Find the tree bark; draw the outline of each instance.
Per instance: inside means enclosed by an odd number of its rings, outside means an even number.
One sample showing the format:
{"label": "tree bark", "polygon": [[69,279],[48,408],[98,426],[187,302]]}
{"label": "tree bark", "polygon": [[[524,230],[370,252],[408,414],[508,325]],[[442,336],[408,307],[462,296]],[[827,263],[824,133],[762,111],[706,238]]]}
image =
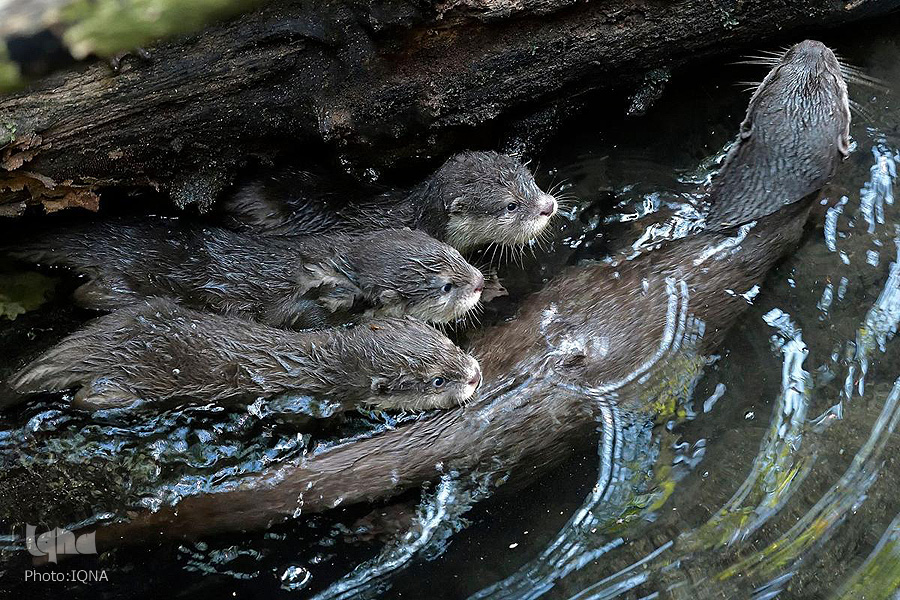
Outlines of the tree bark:
{"label": "tree bark", "polygon": [[437,159],[471,141],[475,129],[509,114],[593,89],[613,88],[636,80],[649,70],[763,41],[796,29],[835,25],[900,8],[900,0],[608,0],[592,2],[573,0],[380,0],[371,4],[347,0],[298,0],[277,2],[235,20],[155,48],[148,64],[133,62],[116,76],[106,65],[96,65],[82,72],[50,78],[32,90],[0,101],[0,214],[20,214],[27,203],[41,203],[50,211],[73,205],[97,209],[100,193],[109,188],[143,188],[168,194],[176,204],[209,208],[247,160],[270,161],[278,155],[299,155],[298,148],[323,150],[360,171]]}

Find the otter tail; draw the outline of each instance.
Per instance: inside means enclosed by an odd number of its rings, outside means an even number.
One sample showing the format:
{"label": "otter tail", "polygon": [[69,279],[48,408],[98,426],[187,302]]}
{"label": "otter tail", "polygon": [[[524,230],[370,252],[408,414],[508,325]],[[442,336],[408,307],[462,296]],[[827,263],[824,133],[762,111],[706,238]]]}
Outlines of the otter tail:
{"label": "otter tail", "polygon": [[170,255],[177,251],[177,242],[169,247],[166,242],[173,235],[163,224],[145,222],[137,223],[115,220],[110,221],[83,223],[43,233],[7,247],[6,254],[21,261],[38,265],[63,267],[91,278],[74,292],[75,303],[86,308],[107,311],[132,303],[143,295],[140,283],[156,272],[162,254]]}
{"label": "otter tail", "polygon": [[11,390],[21,395],[42,392],[54,392],[63,391],[84,383],[86,374],[96,368],[94,357],[101,355],[98,348],[96,328],[102,324],[95,322],[87,327],[71,335],[24,367],[8,379],[5,384]]}
{"label": "otter tail", "polygon": [[347,184],[332,181],[312,172],[288,169],[266,179],[253,181],[243,186],[220,203],[223,211],[225,224],[232,229],[262,233],[270,235],[313,235],[337,230],[344,224],[339,214],[339,205],[355,194],[347,192]]}
{"label": "otter tail", "polygon": [[6,246],[5,253],[23,262],[43,265],[62,266],[83,274],[91,275],[107,271],[110,265],[124,266],[142,258],[158,237],[152,224],[142,225],[119,220],[112,221],[84,222],[44,231]]}
{"label": "otter tail", "polygon": [[154,344],[142,340],[142,334],[152,331],[156,335],[165,335],[158,332],[159,323],[169,323],[182,310],[174,302],[161,298],[154,298],[134,304],[93,320],[81,329],[70,335],[17,372],[0,386],[0,410],[28,394],[47,392],[51,393],[80,388],[73,398],[73,406],[91,410],[124,406],[138,399],[138,395],[126,381],[133,369],[140,369],[142,364],[136,354],[144,352],[153,357],[155,351]]}
{"label": "otter tail", "polygon": [[47,233],[7,246],[6,254],[21,261],[36,264],[67,267],[77,271],[85,271],[96,265],[98,258],[96,252],[91,252],[92,240],[97,240],[104,233],[100,231],[93,232],[87,227],[77,227],[64,230]]}

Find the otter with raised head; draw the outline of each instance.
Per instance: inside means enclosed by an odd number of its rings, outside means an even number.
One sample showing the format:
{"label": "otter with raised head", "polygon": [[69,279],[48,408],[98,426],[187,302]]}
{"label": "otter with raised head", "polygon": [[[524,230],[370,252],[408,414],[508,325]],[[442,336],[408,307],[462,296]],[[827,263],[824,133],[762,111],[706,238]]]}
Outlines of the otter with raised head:
{"label": "otter with raised head", "polygon": [[447,323],[460,318],[479,303],[486,282],[480,271],[465,261],[458,251],[420,231],[402,230],[270,239],[213,227],[202,228],[174,222],[144,220],[136,223],[117,221],[96,223],[52,233],[17,246],[10,254],[22,260],[67,267],[91,278],[74,292],[78,304],[106,312],[152,296],[169,297],[191,307],[250,318],[275,327],[310,328],[349,322],[355,316],[411,316],[431,323]]}
{"label": "otter with raised head", "polygon": [[[291,519],[298,493],[304,492],[303,512],[329,510],[339,498],[346,504],[384,498],[437,478],[450,470],[464,472],[488,469],[530,478],[569,454],[575,441],[592,435],[605,403],[618,403],[624,410],[646,408],[648,380],[666,374],[669,357],[677,353],[692,354],[700,365],[747,307],[746,301],[727,292],[747,290],[761,283],[767,271],[799,242],[812,201],[847,153],[850,114],[846,87],[835,55],[820,42],[805,41],[789,49],[754,94],[742,132],[716,178],[710,222],[720,226],[685,239],[671,241],[628,262],[571,267],[555,278],[545,289],[525,299],[517,318],[485,331],[472,347],[484,370],[485,384],[478,402],[325,451],[299,465],[278,466],[243,480],[231,491],[186,498],[176,506],[143,515],[132,522],[100,528],[96,538],[99,545],[159,539],[160,534],[175,538],[192,538],[217,532],[267,527],[275,518]],[[758,192],[748,197],[742,192],[748,184]],[[798,179],[788,185],[776,183],[789,178]],[[752,143],[752,153],[740,149]]]}
{"label": "otter with raised head", "polygon": [[14,375],[7,383],[17,393],[56,392],[79,387],[72,405],[92,410],[126,406],[139,399],[155,401],[177,398],[213,402],[234,398],[269,397],[285,393],[297,393],[328,397],[346,408],[366,406],[403,410],[422,410],[454,407],[469,400],[481,382],[479,363],[431,327],[413,319],[376,319],[361,325],[310,332],[285,331],[239,319],[197,312],[165,299],[151,299],[99,318],[65,339]]}
{"label": "otter with raised head", "polygon": [[515,246],[527,243],[543,231],[558,209],[555,197],[540,190],[528,169],[514,157],[494,152],[478,152],[468,151],[452,156],[431,176],[407,194],[385,193],[358,202],[341,204],[326,198],[313,198],[297,195],[297,176],[251,182],[223,203],[228,216],[246,229],[276,235],[316,234],[331,231],[365,231],[401,227],[420,229],[463,252],[487,245]]}

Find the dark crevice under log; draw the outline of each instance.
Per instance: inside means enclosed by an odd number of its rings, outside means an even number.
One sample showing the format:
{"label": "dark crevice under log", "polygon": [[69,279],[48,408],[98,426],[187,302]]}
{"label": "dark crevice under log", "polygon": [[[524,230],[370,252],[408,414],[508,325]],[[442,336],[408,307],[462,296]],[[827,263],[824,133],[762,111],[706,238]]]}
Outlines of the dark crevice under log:
{"label": "dark crevice under log", "polygon": [[131,62],[116,76],[104,64],[46,80],[32,90],[0,101],[0,214],[18,214],[27,203],[42,202],[50,211],[72,205],[96,209],[99,193],[111,187],[143,188],[168,194],[178,205],[210,206],[248,160],[264,162],[326,144],[333,159],[360,171],[438,159],[466,143],[466,133],[503,117],[593,89],[608,89],[639,80],[648,70],[765,41],[799,29],[809,30],[888,12],[900,6],[900,0],[678,0],[610,0],[595,2],[568,0],[449,0],[439,3],[411,0],[385,0],[369,3],[315,0],[276,3],[230,22],[153,49],[151,63]]}

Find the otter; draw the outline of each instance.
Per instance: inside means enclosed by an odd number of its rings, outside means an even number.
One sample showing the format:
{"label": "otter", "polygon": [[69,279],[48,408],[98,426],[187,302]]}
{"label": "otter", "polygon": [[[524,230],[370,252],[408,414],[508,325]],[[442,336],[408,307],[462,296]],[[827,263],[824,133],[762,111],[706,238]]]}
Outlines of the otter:
{"label": "otter", "polygon": [[453,156],[426,180],[406,194],[386,192],[359,202],[340,205],[332,198],[313,198],[297,194],[298,179],[316,179],[312,174],[298,173],[250,183],[225,200],[224,211],[241,228],[274,235],[316,234],[330,231],[366,231],[403,226],[422,230],[462,252],[489,245],[515,246],[527,243],[543,231],[558,209],[556,198],[539,188],[529,170],[514,157],[494,152],[467,151]]}
{"label": "otter", "polygon": [[145,220],[141,222],[105,221],[59,231],[19,245],[8,253],[22,260],[68,267],[91,278],[74,292],[78,305],[107,312],[150,296],[167,296],[191,307],[250,318],[274,327],[314,328],[377,316],[411,316],[430,323],[447,323],[461,318],[479,303],[486,282],[480,271],[466,262],[458,251],[418,230],[389,230],[358,234],[335,234],[292,238],[266,239],[217,227],[200,227],[174,222]]}
{"label": "otter", "polygon": [[127,406],[139,399],[154,401],[184,398],[211,403],[237,397],[268,397],[289,392],[328,397],[346,408],[365,406],[402,410],[424,410],[457,406],[470,399],[482,380],[478,362],[430,326],[409,318],[383,318],[355,326],[310,332],[294,332],[273,328],[237,318],[215,315],[184,308],[170,300],[157,298],[135,304],[101,317],[72,334],[11,377],[7,385],[18,393],[57,392],[80,386],[72,402],[76,408],[95,410]]}
{"label": "otter", "polygon": [[[665,243],[630,260],[568,267],[541,290],[525,299],[515,319],[485,330],[470,348],[483,367],[485,382],[476,402],[364,439],[336,446],[298,465],[281,465],[244,479],[230,491],[186,498],[176,506],[98,529],[96,540],[100,546],[168,537],[189,539],[218,532],[264,528],[277,519],[290,519],[301,493],[304,513],[329,510],[339,498],[346,504],[383,499],[437,478],[449,471],[507,474],[530,478],[567,457],[576,441],[590,436],[604,415],[603,408],[614,402],[626,410],[647,410],[648,386],[655,377],[669,377],[672,369],[682,374],[683,361],[668,362],[673,356],[689,357],[696,370],[683,374],[695,381],[705,360],[747,308],[745,300],[728,291],[745,291],[762,282],[767,271],[799,242],[813,200],[847,153],[850,112],[847,91],[836,56],[820,42],[805,41],[788,49],[752,97],[743,131],[720,168],[707,230]],[[757,178],[773,185],[754,185],[757,194],[746,197],[741,189]],[[787,178],[799,179],[789,185],[775,183]],[[752,153],[740,148],[752,143]]]}

